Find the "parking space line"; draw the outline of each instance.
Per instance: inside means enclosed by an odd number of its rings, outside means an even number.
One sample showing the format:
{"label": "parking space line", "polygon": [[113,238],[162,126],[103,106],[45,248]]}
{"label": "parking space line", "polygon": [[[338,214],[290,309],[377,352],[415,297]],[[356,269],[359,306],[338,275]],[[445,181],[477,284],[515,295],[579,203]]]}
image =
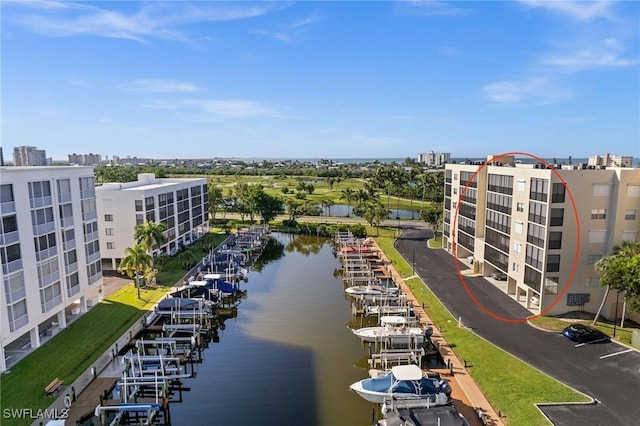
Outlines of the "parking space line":
{"label": "parking space line", "polygon": [[610,354],[604,355],[599,358],[602,359],[603,359],[614,356],[619,355],[633,351],[633,349],[627,349],[622,351],[621,351]]}
{"label": "parking space line", "polygon": [[578,347],[584,346],[588,344],[598,343],[601,342],[606,341],[609,339],[607,338],[604,338],[600,339],[588,342],[580,343],[575,345],[576,349]]}

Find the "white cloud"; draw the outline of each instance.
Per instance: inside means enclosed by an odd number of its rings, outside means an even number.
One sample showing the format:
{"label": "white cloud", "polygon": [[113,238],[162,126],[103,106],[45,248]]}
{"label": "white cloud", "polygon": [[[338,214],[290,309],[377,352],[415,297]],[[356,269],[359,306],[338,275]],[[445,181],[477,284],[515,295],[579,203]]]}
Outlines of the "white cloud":
{"label": "white cloud", "polygon": [[253,101],[240,99],[185,99],[176,101],[158,100],[145,104],[144,107],[154,109],[179,110],[190,110],[217,119],[237,119],[255,117],[284,117],[277,108]]}
{"label": "white cloud", "polygon": [[416,16],[462,16],[470,14],[472,12],[470,9],[459,7],[443,1],[429,0],[423,1],[402,1],[397,3],[395,9],[397,13]]}
{"label": "white cloud", "polygon": [[439,48],[438,47],[437,53],[442,55],[449,56],[454,56],[459,54],[460,52],[455,48],[448,46],[443,46]]}
{"label": "white cloud", "polygon": [[278,30],[273,30],[257,29],[252,32],[256,34],[270,37],[283,42],[292,43],[298,40],[302,34],[306,32],[314,23],[318,22],[321,18],[312,14],[311,16],[299,19],[289,24],[279,26]]}
{"label": "white cloud", "polygon": [[167,79],[139,79],[141,80],[136,80],[129,83],[119,85],[118,88],[126,91],[135,92],[158,93],[194,92],[202,91],[202,89],[190,82]]}
{"label": "white cloud", "polygon": [[559,87],[553,82],[547,78],[538,77],[519,81],[502,81],[494,82],[484,86],[482,90],[485,97],[492,102],[503,104],[513,104],[542,105],[556,103],[570,99],[572,95],[570,91]]}
{"label": "white cloud", "polygon": [[637,58],[633,59],[621,57],[624,49],[624,45],[620,40],[613,38],[607,38],[598,43],[591,43],[588,48],[579,49],[575,49],[568,53],[551,56],[543,60],[544,64],[557,67],[565,71],[572,72],[598,68],[622,68],[636,65],[640,62]]}
{"label": "white cloud", "polygon": [[6,17],[36,33],[47,36],[64,37],[82,35],[91,35],[112,38],[119,38],[145,42],[153,38],[186,41],[187,37],[178,28],[190,23],[228,21],[258,17],[288,6],[280,2],[249,3],[221,3],[217,2],[207,3],[202,2],[190,3],[179,2],[167,3],[146,3],[136,12],[123,12],[101,8],[96,6],[74,2],[44,1],[46,2],[10,2],[12,6],[27,8],[28,12],[17,13],[5,9],[4,13]]}
{"label": "white cloud", "polygon": [[588,21],[600,18],[611,18],[610,11],[612,2],[608,1],[574,1],[528,0],[517,0],[521,3],[532,8],[539,8],[562,14],[581,21]]}

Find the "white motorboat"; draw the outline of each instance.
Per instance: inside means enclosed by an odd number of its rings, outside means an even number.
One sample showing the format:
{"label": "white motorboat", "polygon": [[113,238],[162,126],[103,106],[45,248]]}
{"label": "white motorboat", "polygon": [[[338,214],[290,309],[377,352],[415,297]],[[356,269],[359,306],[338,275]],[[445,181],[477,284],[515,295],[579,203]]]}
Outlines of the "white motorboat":
{"label": "white motorboat", "polygon": [[366,342],[392,341],[396,342],[401,341],[405,341],[417,340],[425,337],[423,330],[419,327],[409,327],[407,323],[407,318],[399,315],[383,316],[380,319],[380,326],[368,327],[352,330],[352,332]]}
{"label": "white motorboat", "polygon": [[346,293],[353,297],[362,297],[369,298],[385,296],[392,296],[398,294],[398,287],[386,287],[381,285],[373,284],[367,285],[358,285],[349,287],[345,289]]}
{"label": "white motorboat", "polygon": [[450,403],[451,387],[447,381],[429,377],[416,365],[403,365],[392,367],[391,371],[385,375],[380,377],[364,379],[352,384],[349,388],[357,393],[368,402],[383,404],[386,398],[398,397],[421,396],[428,398],[432,405],[446,405]]}

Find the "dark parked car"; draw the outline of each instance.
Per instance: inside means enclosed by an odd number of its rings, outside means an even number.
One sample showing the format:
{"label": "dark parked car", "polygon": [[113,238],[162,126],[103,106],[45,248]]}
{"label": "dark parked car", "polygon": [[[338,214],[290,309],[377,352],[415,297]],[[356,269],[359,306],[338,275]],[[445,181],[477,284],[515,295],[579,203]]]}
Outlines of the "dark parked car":
{"label": "dark parked car", "polygon": [[497,272],[493,272],[491,275],[492,278],[500,281],[504,281],[507,280],[507,275],[501,272],[495,271]]}
{"label": "dark parked car", "polygon": [[571,340],[575,341],[579,343],[583,343],[599,341],[606,342],[610,341],[610,338],[606,334],[599,330],[582,324],[572,324],[563,329],[562,334]]}

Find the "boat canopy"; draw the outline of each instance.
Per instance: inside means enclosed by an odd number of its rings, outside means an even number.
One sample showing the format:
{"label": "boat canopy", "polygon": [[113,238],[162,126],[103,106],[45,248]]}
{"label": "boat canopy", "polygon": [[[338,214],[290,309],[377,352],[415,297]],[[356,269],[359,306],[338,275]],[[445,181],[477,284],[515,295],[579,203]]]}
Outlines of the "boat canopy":
{"label": "boat canopy", "polygon": [[423,376],[423,371],[416,365],[412,364],[410,365],[406,365],[396,366],[392,367],[392,373],[395,378],[399,381],[408,380],[420,380]]}
{"label": "boat canopy", "polygon": [[386,325],[404,325],[408,322],[407,321],[406,317],[401,316],[397,315],[394,315],[390,316],[383,316],[380,318],[380,322],[383,326]]}

